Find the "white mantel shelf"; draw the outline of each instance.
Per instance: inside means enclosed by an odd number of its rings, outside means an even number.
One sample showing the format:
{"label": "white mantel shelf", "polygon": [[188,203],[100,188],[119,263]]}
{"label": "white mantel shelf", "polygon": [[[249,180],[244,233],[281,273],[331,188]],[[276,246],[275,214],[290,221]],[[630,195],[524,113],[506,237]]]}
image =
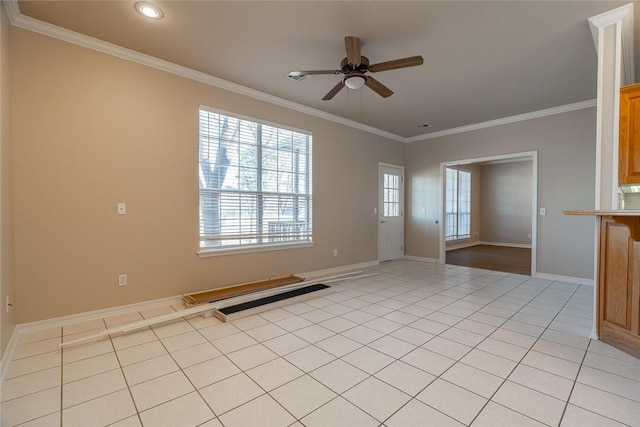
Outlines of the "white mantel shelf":
{"label": "white mantel shelf", "polygon": [[565,215],[572,215],[595,216],[640,216],[640,210],[564,210],[563,213]]}

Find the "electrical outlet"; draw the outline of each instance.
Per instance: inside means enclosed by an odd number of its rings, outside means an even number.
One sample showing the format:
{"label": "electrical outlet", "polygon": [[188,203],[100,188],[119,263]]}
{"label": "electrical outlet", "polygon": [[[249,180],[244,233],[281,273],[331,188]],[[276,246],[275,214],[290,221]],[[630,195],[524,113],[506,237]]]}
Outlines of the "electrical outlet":
{"label": "electrical outlet", "polygon": [[338,249],[333,249],[333,256],[336,257],[338,256]]}
{"label": "electrical outlet", "polygon": [[540,208],[540,214],[541,216],[545,216],[546,214],[546,208]]}
{"label": "electrical outlet", "polygon": [[532,234],[530,232],[528,235],[529,240],[530,239],[532,238]]}
{"label": "electrical outlet", "polygon": [[127,284],[127,275],[125,274],[120,274],[118,277],[118,285],[121,286],[126,286]]}

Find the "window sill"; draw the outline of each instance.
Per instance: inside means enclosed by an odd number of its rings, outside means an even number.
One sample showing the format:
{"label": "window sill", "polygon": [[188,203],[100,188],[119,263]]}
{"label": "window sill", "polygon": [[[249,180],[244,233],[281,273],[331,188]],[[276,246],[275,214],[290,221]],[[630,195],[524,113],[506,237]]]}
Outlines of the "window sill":
{"label": "window sill", "polygon": [[314,246],[314,242],[305,242],[303,243],[291,243],[283,244],[261,245],[243,247],[212,249],[202,249],[197,252],[198,257],[202,258],[222,256],[260,252],[281,250],[294,249],[310,247]]}

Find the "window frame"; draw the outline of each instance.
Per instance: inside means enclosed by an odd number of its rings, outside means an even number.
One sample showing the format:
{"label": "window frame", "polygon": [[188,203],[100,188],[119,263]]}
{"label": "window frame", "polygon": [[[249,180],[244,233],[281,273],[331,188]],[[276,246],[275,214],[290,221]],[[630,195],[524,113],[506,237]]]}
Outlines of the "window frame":
{"label": "window frame", "polygon": [[[296,248],[310,247],[314,245],[313,236],[313,142],[313,136],[311,132],[284,125],[263,120],[206,106],[200,105],[198,112],[198,175],[198,242],[199,247],[197,253],[199,257],[208,257],[244,253],[248,253]],[[213,247],[202,246],[203,237],[202,222],[202,189],[211,191],[211,189],[202,188],[201,179],[201,154],[202,150],[201,117],[202,113],[210,113],[259,125],[302,134],[308,136],[308,151],[306,180],[308,180],[308,193],[284,193],[280,191],[263,191],[259,186],[253,193],[257,194],[257,199],[262,201],[270,196],[285,195],[295,198],[299,196],[308,198],[308,207],[304,223],[308,224],[309,234],[308,240],[277,242],[267,242],[232,245]],[[246,192],[242,189],[238,188],[219,193],[236,194],[241,195]],[[259,153],[263,147],[263,141],[258,141],[256,145]],[[262,162],[257,159],[261,166],[257,168],[260,177],[262,173]],[[260,239],[267,240],[267,234],[260,233]],[[264,205],[259,202],[261,212]]]}
{"label": "window frame", "polygon": [[[472,194],[472,171],[453,166],[445,166],[445,189],[444,212],[444,235],[445,241],[456,241],[472,238],[471,229],[471,216]],[[460,192],[460,176],[461,172],[467,174],[469,178],[468,183],[468,201],[469,209],[462,212],[460,207],[464,200],[461,201]],[[448,171],[455,171],[456,178],[455,183],[455,212],[448,212],[449,198],[449,184]],[[461,216],[468,216],[468,233],[460,233]],[[449,221],[446,219],[455,214],[455,234],[446,234],[449,227]]]}

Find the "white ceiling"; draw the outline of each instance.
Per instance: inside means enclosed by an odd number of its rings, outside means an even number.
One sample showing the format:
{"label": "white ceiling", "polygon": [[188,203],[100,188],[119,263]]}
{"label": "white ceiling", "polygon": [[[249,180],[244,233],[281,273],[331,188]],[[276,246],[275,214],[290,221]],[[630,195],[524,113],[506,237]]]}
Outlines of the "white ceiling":
{"label": "white ceiling", "polygon": [[[133,1],[29,1],[18,2],[21,14],[199,71],[269,94],[352,120],[404,137],[410,137],[593,99],[596,95],[596,53],[587,18],[628,3],[611,1],[408,1],[154,1],[164,10],[165,18],[155,22],[136,13]],[[339,75],[321,75],[299,83],[286,77],[289,71],[299,69],[337,69],[345,54],[344,39],[347,35],[360,37],[363,42],[362,53],[373,63],[421,54],[425,61],[423,66],[376,73],[375,77],[396,93],[385,100],[366,87],[358,90],[343,89],[331,102],[320,100],[339,80]],[[415,128],[423,122],[431,126],[426,129]]]}

